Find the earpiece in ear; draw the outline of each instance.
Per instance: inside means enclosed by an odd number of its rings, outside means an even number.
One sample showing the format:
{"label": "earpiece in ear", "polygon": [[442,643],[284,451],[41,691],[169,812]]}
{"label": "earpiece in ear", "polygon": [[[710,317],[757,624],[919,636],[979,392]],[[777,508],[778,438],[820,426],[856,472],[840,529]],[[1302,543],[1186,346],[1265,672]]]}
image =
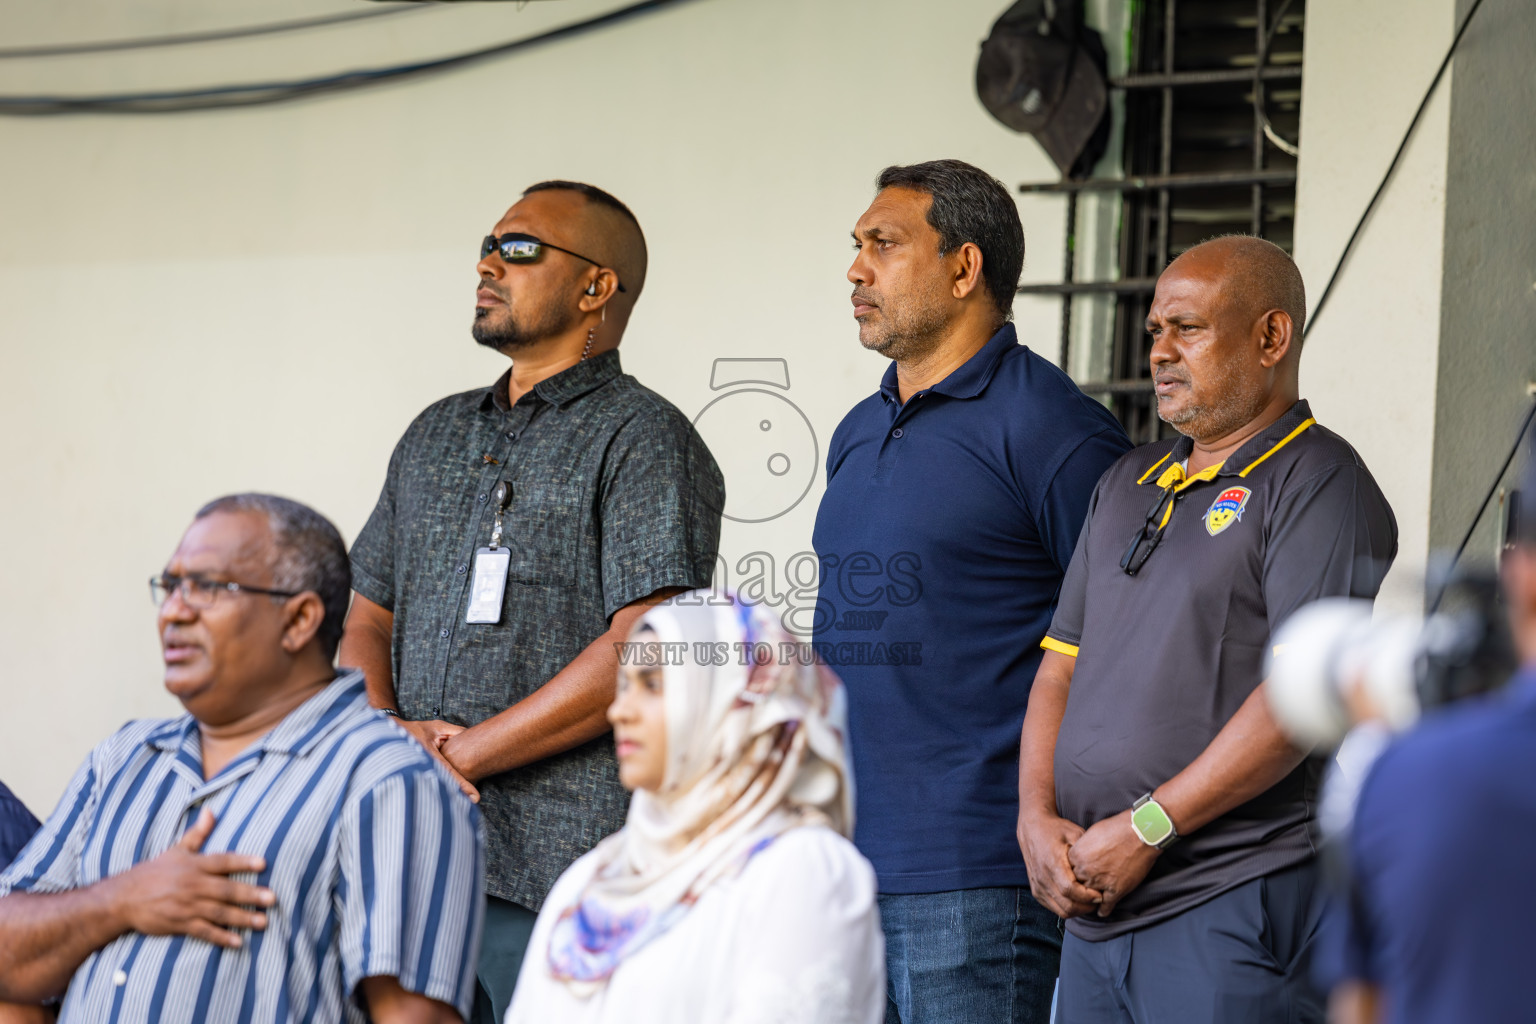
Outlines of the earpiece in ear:
{"label": "earpiece in ear", "polygon": [[597,293],[596,283],[594,281],[586,290],[586,294],[590,296],[595,296]]}

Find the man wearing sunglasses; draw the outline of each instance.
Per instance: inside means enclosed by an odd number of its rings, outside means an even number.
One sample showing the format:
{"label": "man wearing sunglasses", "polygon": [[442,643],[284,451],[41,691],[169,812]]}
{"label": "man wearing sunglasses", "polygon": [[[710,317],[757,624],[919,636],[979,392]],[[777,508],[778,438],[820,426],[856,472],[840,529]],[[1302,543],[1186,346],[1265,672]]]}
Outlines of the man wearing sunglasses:
{"label": "man wearing sunglasses", "polygon": [[635,216],[615,197],[590,185],[557,181],[531,186],[480,244],[473,338],[512,361],[495,384],[444,399],[423,411],[396,446],[376,508],[351,550],[356,596],[340,659],[365,670],[371,697],[457,774],[463,787],[481,801],[487,832],[487,915],[474,1020],[499,1022],[504,1017],[536,914],[553,882],[570,863],[623,823],[626,805],[606,716],[617,676],[617,648],[647,605],[711,581],[717,552],[724,482],[706,447],[681,411],[622,371],[617,346],[647,277],[646,245]]}
{"label": "man wearing sunglasses", "polygon": [[0,876],[0,1000],[34,1003],[62,996],[61,1024],[137,1021],[189,1024],[207,1021],[446,1022],[463,1020],[475,996],[471,972],[484,908],[478,894],[483,872],[479,814],[439,764],[368,703],[362,672],[332,667],[351,588],[346,548],[334,527],[314,510],[284,498],[248,493],[219,499],[200,510],[165,568],[151,580],[168,690],[187,710],[179,719],[133,721],[92,751],[43,828]]}
{"label": "man wearing sunglasses", "polygon": [[1162,272],[1147,319],[1158,414],[1183,436],[1134,449],[1099,481],[1047,636],[1021,738],[1019,838],[1037,899],[1067,920],[1058,1002],[1062,1019],[1076,1022],[1321,1022],[1324,1008],[1306,975],[1317,915],[1312,822],[1322,763],[1287,742],[1270,716],[1261,689],[1270,635],[1299,606],[1326,595],[1374,598],[1396,552],[1396,525],[1390,508],[1361,460],[1344,440],[1316,422],[1297,385],[1306,299],[1298,270],[1282,249],[1256,238],[1228,235],[1191,248]]}

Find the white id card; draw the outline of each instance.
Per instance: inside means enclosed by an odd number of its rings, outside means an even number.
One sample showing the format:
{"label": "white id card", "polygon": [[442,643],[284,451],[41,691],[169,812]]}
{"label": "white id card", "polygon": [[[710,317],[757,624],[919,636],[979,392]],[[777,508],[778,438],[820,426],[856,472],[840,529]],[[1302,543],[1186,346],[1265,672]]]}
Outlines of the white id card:
{"label": "white id card", "polygon": [[510,559],[510,548],[479,548],[475,554],[470,596],[465,623],[499,623],[502,611],[503,597],[509,573]]}

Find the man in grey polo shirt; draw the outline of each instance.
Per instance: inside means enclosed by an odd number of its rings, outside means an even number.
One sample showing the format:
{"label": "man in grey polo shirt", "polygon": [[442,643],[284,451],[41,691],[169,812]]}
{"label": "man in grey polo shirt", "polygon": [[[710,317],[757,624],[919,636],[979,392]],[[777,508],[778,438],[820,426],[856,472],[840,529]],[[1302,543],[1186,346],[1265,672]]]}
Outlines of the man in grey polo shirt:
{"label": "man in grey polo shirt", "polygon": [[537,911],[555,879],[570,863],[623,823],[628,796],[620,785],[606,714],[617,676],[617,646],[647,606],[675,593],[708,585],[713,573],[724,497],[721,473],[686,416],[622,371],[616,349],[646,274],[646,242],[632,213],[609,193],[574,182],[546,182],[528,189],[481,245],[474,338],[513,360],[496,384],[444,399],[417,416],[395,449],[378,505],[351,550],[356,596],[341,653],[342,663],[365,669],[370,698],[441,758],[480,801],[486,829],[488,898],[474,1021],[500,1021],[505,1013]]}
{"label": "man in grey polo shirt", "polygon": [[1321,596],[1374,597],[1397,549],[1391,508],[1346,441],[1316,423],[1297,386],[1305,298],[1299,273],[1284,252],[1266,241],[1240,236],[1215,239],[1185,252],[1162,274],[1147,321],[1159,414],[1184,436],[1133,450],[1107,472],[1095,491],[1050,630],[1022,732],[1019,838],[1037,899],[1068,920],[1061,965],[1060,1013],[1075,1024],[1322,1021],[1322,1001],[1308,986],[1306,962],[1315,925],[1312,820],[1322,762],[1289,745],[1271,720],[1260,689],[1268,638],[1293,610]]}

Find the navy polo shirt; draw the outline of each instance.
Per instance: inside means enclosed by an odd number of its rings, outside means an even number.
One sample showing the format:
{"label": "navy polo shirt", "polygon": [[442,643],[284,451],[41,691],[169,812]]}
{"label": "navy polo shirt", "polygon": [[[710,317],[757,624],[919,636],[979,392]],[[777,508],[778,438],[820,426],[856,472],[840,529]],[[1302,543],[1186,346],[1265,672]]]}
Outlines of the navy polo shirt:
{"label": "navy polo shirt", "polygon": [[1384,989],[1387,1018],[1393,1024],[1453,1021],[1499,1024],[1532,1020],[1532,997],[1528,987],[1536,894],[1528,879],[1536,857],[1536,666],[1528,666],[1503,694],[1440,711],[1388,748],[1372,767],[1361,792],[1348,847],[1355,889],[1348,907],[1344,956],[1323,968],[1330,983],[1349,978],[1370,982]]}
{"label": "navy polo shirt", "polygon": [[40,823],[21,802],[4,784],[0,782],[0,869],[5,868],[26,844],[40,827]]}
{"label": "navy polo shirt", "polygon": [[813,534],[822,573],[813,631],[818,651],[846,683],[857,806],[855,843],[876,869],[881,893],[904,894],[1029,884],[1016,839],[1019,736],[1040,648],[1094,488],[1101,474],[1131,447],[1120,426],[1104,407],[1085,396],[1062,371],[1018,343],[1014,325],[1006,324],[973,357],[942,381],[900,403],[894,362],[877,392],[854,407],[835,431],[829,447],[826,488]]}

